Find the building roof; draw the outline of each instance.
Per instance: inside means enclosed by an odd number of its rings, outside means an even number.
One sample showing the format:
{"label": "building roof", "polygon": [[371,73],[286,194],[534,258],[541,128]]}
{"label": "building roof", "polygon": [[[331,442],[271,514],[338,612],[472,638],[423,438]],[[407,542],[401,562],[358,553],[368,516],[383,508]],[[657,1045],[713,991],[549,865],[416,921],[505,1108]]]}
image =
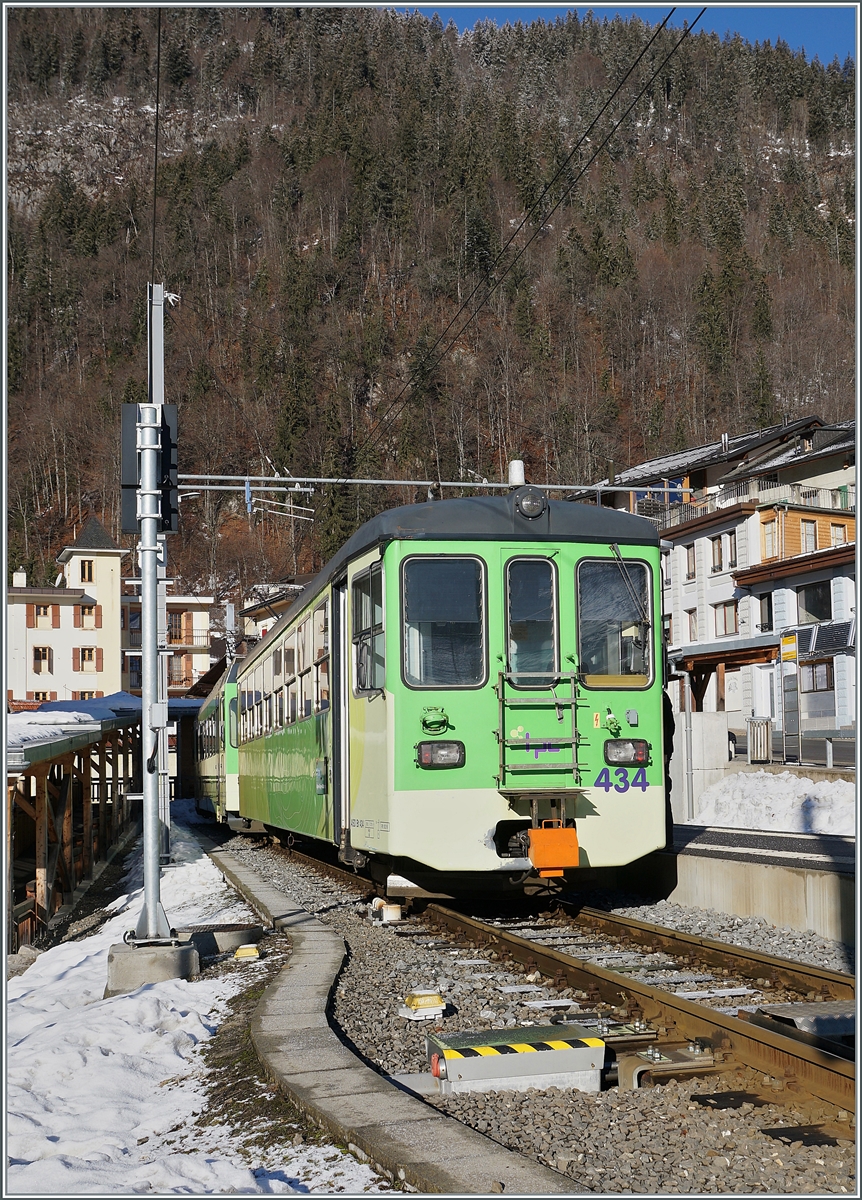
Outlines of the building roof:
{"label": "building roof", "polygon": [[121,548],[113,539],[96,516],[91,516],[87,521],[75,541],[63,549],[57,559],[58,562],[67,562],[73,553],[86,552],[113,552],[121,556],[127,555],[128,551]]}
{"label": "building roof", "polygon": [[97,517],[91,516],[85,524],[71,548],[78,549],[117,550],[121,549],[107,531]]}
{"label": "building roof", "polygon": [[[804,430],[818,429],[824,424],[819,417],[809,417],[785,424],[775,425],[701,445],[656,458],[616,473],[615,484],[643,485],[680,477],[709,466],[738,460],[763,447],[769,447],[779,439],[782,444]],[[606,477],[595,486],[609,486],[609,481]]]}
{"label": "building roof", "polygon": [[46,586],[47,587],[28,586],[24,587],[10,587],[6,589],[9,600],[22,599],[35,602],[42,598],[52,601],[79,601],[85,594],[85,590]]}
{"label": "building roof", "polygon": [[812,431],[811,448],[805,449],[802,438],[797,435],[777,447],[771,447],[762,453],[746,459],[723,476],[721,482],[743,480],[755,475],[770,475],[782,469],[801,463],[806,465],[820,459],[840,454],[848,455],[851,461],[855,460],[855,420],[834,425],[821,427]]}

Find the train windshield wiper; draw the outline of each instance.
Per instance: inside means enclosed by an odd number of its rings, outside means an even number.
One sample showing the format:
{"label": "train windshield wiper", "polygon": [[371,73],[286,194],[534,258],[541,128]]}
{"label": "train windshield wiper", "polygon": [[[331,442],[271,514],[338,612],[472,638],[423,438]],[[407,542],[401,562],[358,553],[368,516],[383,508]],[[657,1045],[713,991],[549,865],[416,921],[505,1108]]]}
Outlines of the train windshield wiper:
{"label": "train windshield wiper", "polygon": [[640,619],[638,623],[646,629],[651,627],[648,611],[641,598],[616,543],[610,543],[609,545],[621,573],[630,598],[634,605]]}

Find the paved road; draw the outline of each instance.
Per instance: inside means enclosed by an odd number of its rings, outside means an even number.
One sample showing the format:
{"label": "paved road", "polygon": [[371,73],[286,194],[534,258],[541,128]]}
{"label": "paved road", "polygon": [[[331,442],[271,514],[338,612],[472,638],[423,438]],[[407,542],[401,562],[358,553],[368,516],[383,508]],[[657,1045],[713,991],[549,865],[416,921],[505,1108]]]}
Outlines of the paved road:
{"label": "paved road", "polygon": [[[811,737],[803,735],[802,758],[804,764],[824,767],[826,763],[826,742],[824,738]],[[833,744],[833,766],[837,768],[853,767],[855,763],[855,739],[834,739]],[[783,737],[779,734],[773,734],[773,761],[779,764],[784,761]],[[745,760],[747,756],[747,742],[746,735],[737,732],[736,759]]]}

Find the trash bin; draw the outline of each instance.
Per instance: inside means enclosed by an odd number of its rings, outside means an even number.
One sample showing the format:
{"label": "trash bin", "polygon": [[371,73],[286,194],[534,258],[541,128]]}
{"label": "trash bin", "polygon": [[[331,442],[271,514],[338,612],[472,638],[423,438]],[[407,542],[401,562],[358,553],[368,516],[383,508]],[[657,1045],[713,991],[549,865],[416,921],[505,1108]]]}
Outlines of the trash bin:
{"label": "trash bin", "polygon": [[747,732],[748,764],[772,763],[772,718],[746,718]]}

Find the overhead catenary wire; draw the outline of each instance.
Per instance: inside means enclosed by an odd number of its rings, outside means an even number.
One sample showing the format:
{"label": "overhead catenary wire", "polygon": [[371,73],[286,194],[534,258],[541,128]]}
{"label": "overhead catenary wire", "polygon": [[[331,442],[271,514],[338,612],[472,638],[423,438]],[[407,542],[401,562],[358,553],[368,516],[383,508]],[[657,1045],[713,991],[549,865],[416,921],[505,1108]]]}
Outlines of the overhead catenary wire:
{"label": "overhead catenary wire", "polygon": [[[367,448],[373,447],[407,402],[406,394],[422,373],[432,370],[439,364],[542,230],[537,228],[515,255],[498,278],[491,281],[492,273],[521,231],[566,169],[591,132],[619,93],[624,84],[676,10],[674,6],[669,12],[619,83],[601,110],[535,203],[525,216],[481,281],[474,288],[405,383],[387,409],[378,419],[376,425],[357,448],[355,454],[356,459]],[[682,35],[591,155],[567,189],[545,214],[546,218],[552,215],[610,141],[624,121],[682,45],[706,11],[705,6],[684,30]],[[471,303],[479,290],[490,281],[487,292],[434,361],[429,361],[437,348]]]}

